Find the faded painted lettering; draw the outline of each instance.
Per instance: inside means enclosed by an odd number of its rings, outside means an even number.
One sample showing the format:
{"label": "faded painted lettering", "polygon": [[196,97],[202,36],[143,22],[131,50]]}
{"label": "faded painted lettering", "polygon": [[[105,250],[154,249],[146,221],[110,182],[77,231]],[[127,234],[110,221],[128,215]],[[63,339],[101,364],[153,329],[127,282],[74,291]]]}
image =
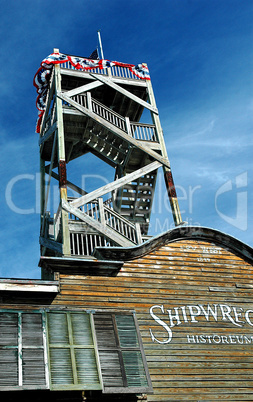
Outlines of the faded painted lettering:
{"label": "faded painted lettering", "polygon": [[[165,309],[164,305],[155,305],[150,308],[150,314],[154,321],[165,330],[166,338],[165,340],[161,340],[154,334],[155,330],[150,328],[149,331],[153,342],[164,344],[171,342],[173,335],[172,328],[179,326],[183,323],[188,323],[193,324],[198,323],[201,317],[203,322],[203,317],[209,322],[213,321],[216,322],[228,322],[235,326],[240,327],[247,325],[253,326],[253,310],[244,310],[243,308],[231,306],[227,304],[208,304],[205,306],[201,304],[196,305],[191,305],[176,307],[169,309]],[[187,335],[188,343],[220,343],[224,344],[243,343],[247,343],[244,334],[244,338],[240,338],[236,335],[224,336],[226,335]],[[252,337],[249,337],[248,343],[252,343]]]}

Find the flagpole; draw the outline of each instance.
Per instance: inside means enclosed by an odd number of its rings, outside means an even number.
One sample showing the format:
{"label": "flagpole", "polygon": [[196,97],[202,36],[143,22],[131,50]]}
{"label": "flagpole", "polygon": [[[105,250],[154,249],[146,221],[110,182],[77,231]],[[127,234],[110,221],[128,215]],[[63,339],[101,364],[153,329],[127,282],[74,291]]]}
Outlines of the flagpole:
{"label": "flagpole", "polygon": [[101,58],[104,59],[103,48],[102,47],[102,43],[101,39],[100,30],[97,31],[98,33],[99,44],[100,48]]}

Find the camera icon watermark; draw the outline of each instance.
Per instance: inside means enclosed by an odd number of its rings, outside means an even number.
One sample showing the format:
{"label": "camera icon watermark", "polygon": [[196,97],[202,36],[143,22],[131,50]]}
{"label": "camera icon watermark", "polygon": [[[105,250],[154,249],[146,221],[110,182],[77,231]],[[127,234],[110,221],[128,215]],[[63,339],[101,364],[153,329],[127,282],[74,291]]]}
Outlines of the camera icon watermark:
{"label": "camera icon watermark", "polygon": [[[224,221],[237,228],[245,232],[248,228],[248,193],[247,189],[248,183],[248,172],[243,172],[235,177],[235,182],[234,186],[232,180],[229,180],[220,186],[215,195],[215,209],[217,213]],[[221,211],[218,204],[220,200],[228,195],[231,195],[231,201],[235,210],[235,217]]]}

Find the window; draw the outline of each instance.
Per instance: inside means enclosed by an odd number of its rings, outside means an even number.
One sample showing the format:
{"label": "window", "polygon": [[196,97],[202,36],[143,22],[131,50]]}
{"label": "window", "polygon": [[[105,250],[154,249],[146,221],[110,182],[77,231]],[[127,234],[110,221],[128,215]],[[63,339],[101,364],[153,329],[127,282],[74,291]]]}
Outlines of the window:
{"label": "window", "polygon": [[45,339],[43,336],[44,322],[42,313],[24,312],[6,312],[0,312],[0,388],[5,387],[9,389],[12,388],[16,389],[21,387],[26,389],[41,388],[47,388],[47,383],[46,372],[45,368],[46,358],[44,345]]}
{"label": "window", "polygon": [[105,393],[144,393],[152,391],[152,387],[148,372],[140,336],[136,320],[134,314],[108,313],[104,312],[44,311],[32,311],[26,312],[8,310],[0,311],[0,390],[23,389],[79,390],[101,390]]}
{"label": "window", "polygon": [[96,352],[91,326],[91,315],[84,312],[80,313],[68,312],[49,312],[47,316],[48,344],[50,381],[50,389],[64,389],[97,390],[102,389],[98,368]]}
{"label": "window", "polygon": [[104,392],[108,393],[123,392],[129,392],[136,393],[152,391],[152,386],[147,367],[140,336],[135,318],[132,314],[115,314],[95,313],[94,320],[102,375]]}

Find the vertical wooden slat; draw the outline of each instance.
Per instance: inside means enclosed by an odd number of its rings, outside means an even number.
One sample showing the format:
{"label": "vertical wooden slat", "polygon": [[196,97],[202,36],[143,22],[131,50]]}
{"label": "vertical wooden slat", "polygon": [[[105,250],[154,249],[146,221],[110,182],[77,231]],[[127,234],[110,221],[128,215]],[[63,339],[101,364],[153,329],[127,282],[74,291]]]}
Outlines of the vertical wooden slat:
{"label": "vertical wooden slat", "polygon": [[103,384],[102,374],[101,365],[99,357],[97,339],[96,332],[95,330],[94,317],[93,313],[91,313],[89,314],[90,318],[90,323],[93,340],[96,361],[98,373],[100,384]]}
{"label": "vertical wooden slat", "polygon": [[21,313],[18,313],[18,364],[19,382],[19,386],[22,386],[23,382],[22,369],[22,357],[23,359],[22,352],[22,320]]}
{"label": "vertical wooden slat", "polygon": [[[73,382],[76,384],[78,383],[77,372],[76,361],[75,356],[75,352],[73,348],[70,348],[71,365],[72,367]],[[72,323],[71,316],[70,314],[67,314],[67,325],[68,329],[69,341],[70,345],[72,345],[74,344],[73,333]]]}
{"label": "vertical wooden slat", "polygon": [[48,350],[47,333],[46,320],[45,313],[43,313],[42,316],[42,321],[43,339],[44,358],[45,366],[45,380],[46,388],[49,388],[49,380],[50,382],[49,375],[49,367],[48,354]]}
{"label": "vertical wooden slat", "polygon": [[81,254],[84,255],[85,255],[85,251],[84,238],[84,234],[82,234],[81,237]]}

